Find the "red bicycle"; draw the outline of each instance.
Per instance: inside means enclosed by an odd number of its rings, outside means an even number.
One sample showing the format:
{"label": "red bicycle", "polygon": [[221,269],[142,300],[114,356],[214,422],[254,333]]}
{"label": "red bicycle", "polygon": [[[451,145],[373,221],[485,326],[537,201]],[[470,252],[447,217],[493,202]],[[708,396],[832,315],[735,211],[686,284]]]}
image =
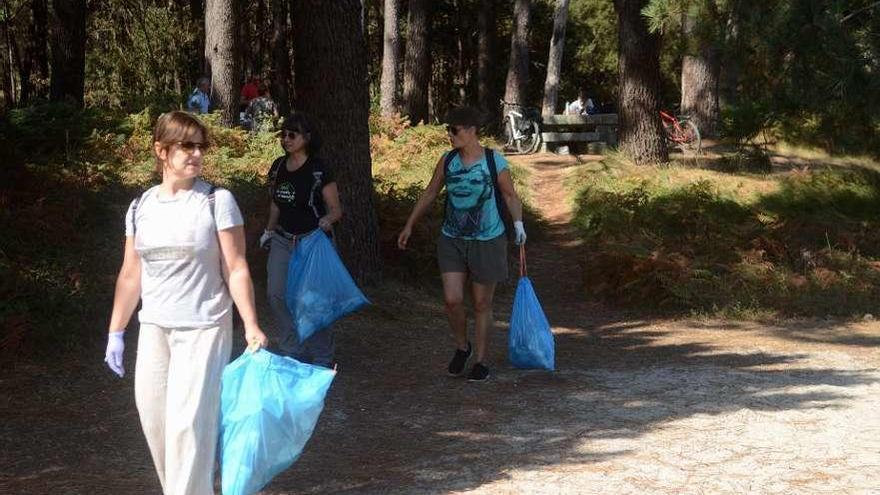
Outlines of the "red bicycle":
{"label": "red bicycle", "polygon": [[666,112],[661,110],[660,115],[665,135],[668,143],[678,147],[684,152],[690,152],[697,154],[701,154],[701,139],[699,130],[695,124],[686,117],[682,117],[678,118]]}

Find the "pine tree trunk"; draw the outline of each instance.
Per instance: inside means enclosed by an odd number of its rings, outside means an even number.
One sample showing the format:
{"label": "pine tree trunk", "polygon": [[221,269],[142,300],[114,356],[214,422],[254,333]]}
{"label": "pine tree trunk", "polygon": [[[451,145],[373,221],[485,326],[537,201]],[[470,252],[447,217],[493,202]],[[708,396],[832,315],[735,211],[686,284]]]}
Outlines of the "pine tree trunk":
{"label": "pine tree trunk", "polygon": [[207,0],[205,6],[205,52],[208,74],[211,78],[212,90],[212,105],[221,111],[223,122],[227,125],[231,125],[237,122],[238,118],[240,69],[238,65],[237,48],[237,16],[238,0]]}
{"label": "pine tree trunk", "polygon": [[668,152],[659,116],[660,104],[659,98],[661,77],[659,63],[659,54],[660,42],[659,35],[650,33],[641,13],[645,0],[614,0],[618,18],[619,40],[619,75],[618,104],[619,134],[620,149],[638,164],[664,163],[668,161]]}
{"label": "pine tree trunk", "polygon": [[337,246],[353,277],[363,284],[379,281],[381,274],[381,259],[379,255],[378,226],[374,202],[369,141],[369,94],[364,36],[361,24],[361,2],[357,0],[297,0],[292,4],[296,50],[295,65],[309,70],[296,70],[295,79],[298,107],[312,118],[323,140],[322,157],[335,170],[344,216],[337,229]]}
{"label": "pine tree trunk", "polygon": [[51,48],[52,67],[50,85],[50,100],[55,101],[70,101],[82,107],[84,100],[86,26],[87,11],[86,0],[53,0]]}
{"label": "pine tree trunk", "polygon": [[3,78],[3,87],[6,108],[10,108],[15,106],[17,100],[16,95],[17,91],[15,77],[16,68],[13,39],[11,32],[10,21],[11,14],[8,9],[8,4],[4,2],[3,7],[3,23],[2,23],[4,42],[4,53],[2,54],[5,67]]}
{"label": "pine tree trunk", "polygon": [[290,34],[287,21],[288,15],[288,0],[271,0],[272,18],[272,36],[271,40],[273,65],[272,90],[272,95],[279,108],[280,115],[285,116],[290,112],[290,101],[288,89],[292,74],[288,46],[288,38]]}
{"label": "pine tree trunk", "polygon": [[34,84],[34,89],[33,96],[44,98],[48,96],[48,82],[50,77],[49,66],[49,56],[48,52],[49,40],[48,28],[49,24],[48,4],[46,0],[32,0],[31,4],[33,19],[31,30],[33,52],[32,59],[36,67],[36,84]]}
{"label": "pine tree trunk", "polygon": [[529,72],[529,37],[531,0],[514,0],[514,24],[511,36],[511,48],[504,100],[507,102],[526,105],[526,94],[528,86]]}
{"label": "pine tree trunk", "polygon": [[182,86],[185,91],[192,91],[191,85],[200,77],[207,73],[207,66],[204,55],[205,40],[204,37],[204,21],[205,17],[203,0],[180,0],[185,6],[182,10],[181,14],[187,15],[188,19],[197,30],[196,34],[188,44],[187,51],[193,55],[185,67],[181,67],[184,71],[182,77],[186,78]]}
{"label": "pine tree trunk", "polygon": [[404,112],[413,124],[421,122],[429,123],[429,113],[428,90],[431,74],[430,43],[429,35],[430,25],[429,9],[431,4],[430,0],[409,0],[408,29],[406,44],[404,71],[403,100]]}
{"label": "pine tree trunk", "polygon": [[715,135],[719,114],[719,77],[720,69],[719,58],[716,51],[710,48],[704,48],[698,56],[687,55],[683,56],[681,80],[681,113],[688,116],[696,125],[703,137]]}
{"label": "pine tree trunk", "polygon": [[495,10],[496,4],[495,0],[482,0],[478,14],[478,44],[477,67],[477,80],[478,106],[485,112],[490,112],[494,114],[497,107],[497,96],[494,83],[494,71],[495,67],[493,63],[495,55],[496,39],[496,15]]}
{"label": "pine tree trunk", "polygon": [[554,26],[549,53],[542,108],[543,115],[554,115],[556,111],[565,37],[568,12],[569,0],[557,0],[556,11],[554,19]]}
{"label": "pine tree trunk", "polygon": [[266,38],[266,5],[264,0],[258,0],[254,19],[255,49],[251,55],[251,73],[261,77],[264,76],[263,65],[263,56],[268,46]]}
{"label": "pine tree trunk", "polygon": [[384,13],[384,23],[383,48],[380,105],[382,116],[390,116],[397,112],[396,98],[397,92],[397,69],[400,49],[398,24],[399,14],[398,9],[400,0],[385,0]]}
{"label": "pine tree trunk", "polygon": [[736,103],[738,96],[738,87],[740,70],[738,56],[740,45],[739,29],[740,17],[740,10],[735,6],[727,21],[725,28],[725,39],[724,43],[727,48],[721,56],[719,80],[719,106],[724,105],[732,105]]}

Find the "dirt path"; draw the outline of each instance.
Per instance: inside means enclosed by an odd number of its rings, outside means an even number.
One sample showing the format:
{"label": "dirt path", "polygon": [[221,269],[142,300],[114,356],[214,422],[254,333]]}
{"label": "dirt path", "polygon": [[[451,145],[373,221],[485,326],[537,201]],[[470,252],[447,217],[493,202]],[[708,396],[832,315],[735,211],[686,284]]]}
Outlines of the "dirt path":
{"label": "dirt path", "polygon": [[[574,158],[540,155],[515,160],[530,168],[537,205],[549,223],[546,233],[529,241],[530,274],[557,336],[557,373],[515,371],[506,362],[506,334],[512,283],[499,296],[492,360],[494,376],[488,383],[474,384],[444,376],[450,348],[439,292],[389,284],[369,293],[376,306],[338,325],[340,371],[315,434],[299,462],[262,492],[269,495],[333,493],[396,494],[573,494],[880,493],[880,325],[875,323],[787,322],[772,326],[735,322],[649,320],[581,302],[579,248],[570,226],[561,181],[579,165]],[[131,494],[159,492],[141,433],[133,402],[132,377],[115,381],[104,368],[97,348],[92,361],[3,371],[0,387],[0,493]]]}

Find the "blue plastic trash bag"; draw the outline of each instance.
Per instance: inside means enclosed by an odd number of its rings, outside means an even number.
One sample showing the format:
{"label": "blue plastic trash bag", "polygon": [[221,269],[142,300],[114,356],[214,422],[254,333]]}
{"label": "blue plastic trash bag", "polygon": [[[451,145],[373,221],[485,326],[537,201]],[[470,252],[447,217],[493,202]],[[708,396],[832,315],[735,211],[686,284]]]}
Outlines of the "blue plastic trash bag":
{"label": "blue plastic trash bag", "polygon": [[515,294],[510,324],[509,339],[509,359],[513,366],[522,369],[543,369],[551,371],[555,369],[555,344],[549,323],[544,313],[530,280],[525,274],[524,251],[521,251],[521,274]]}
{"label": "blue plastic trash bag", "polygon": [[369,303],[365,296],[356,285],[325,233],[319,229],[298,240],[293,254],[289,262],[286,292],[286,302],[293,319],[301,343],[316,332],[328,327],[335,321]]}
{"label": "blue plastic trash bag", "polygon": [[222,377],[220,435],[220,457],[223,495],[249,495],[258,492],[275,476],[292,465],[299,456],[313,431],[323,407],[325,396],[336,374],[334,370],[302,363],[291,358],[279,356],[262,349],[254,353],[247,352],[225,367]]}

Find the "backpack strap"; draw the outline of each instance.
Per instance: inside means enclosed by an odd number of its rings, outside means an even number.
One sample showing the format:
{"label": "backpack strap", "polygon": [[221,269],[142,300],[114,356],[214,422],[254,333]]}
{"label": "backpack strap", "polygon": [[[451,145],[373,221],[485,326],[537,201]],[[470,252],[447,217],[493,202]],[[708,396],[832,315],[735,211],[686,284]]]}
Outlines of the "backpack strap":
{"label": "backpack strap", "polygon": [[270,199],[274,196],[277,179],[281,166],[283,166],[286,159],[288,158],[286,154],[280,157],[275,160],[270,168],[268,175],[269,195]]}
{"label": "backpack strap", "polygon": [[493,149],[487,147],[485,150],[485,154],[486,160],[493,183],[493,193],[498,214],[501,219],[507,233],[509,237],[512,232],[510,225],[510,217],[507,206],[502,197],[498,183],[498,172]]}
{"label": "backpack strap", "polygon": [[210,184],[210,187],[208,195],[208,199],[212,220],[216,228],[216,217],[215,213],[216,195],[215,195],[217,188],[214,184]]}
{"label": "backpack strap", "polygon": [[132,236],[135,237],[137,228],[136,217],[137,209],[139,205],[143,200],[149,190],[143,192],[134,199],[131,206],[132,212],[131,220],[132,224]]}
{"label": "backpack strap", "polygon": [[308,205],[312,210],[316,218],[320,219],[321,216],[318,211],[315,199],[318,191],[321,190],[322,184],[323,170],[313,170],[312,174],[313,176],[313,182],[312,187],[310,193]]}
{"label": "backpack strap", "polygon": [[506,211],[506,207],[501,196],[498,184],[498,172],[493,149],[486,147],[485,150],[485,157],[493,184],[493,193],[495,200],[498,213],[504,221],[504,215]]}
{"label": "backpack strap", "polygon": [[450,165],[458,153],[458,149],[453,149],[446,153],[444,160],[444,170],[445,176],[448,176],[449,174]]}
{"label": "backpack strap", "polygon": [[[452,149],[445,154],[444,161],[444,178],[448,178],[451,164],[454,159],[458,154],[458,149]],[[444,208],[443,217],[445,221],[449,207],[450,199],[447,191],[446,198],[444,204]]]}

